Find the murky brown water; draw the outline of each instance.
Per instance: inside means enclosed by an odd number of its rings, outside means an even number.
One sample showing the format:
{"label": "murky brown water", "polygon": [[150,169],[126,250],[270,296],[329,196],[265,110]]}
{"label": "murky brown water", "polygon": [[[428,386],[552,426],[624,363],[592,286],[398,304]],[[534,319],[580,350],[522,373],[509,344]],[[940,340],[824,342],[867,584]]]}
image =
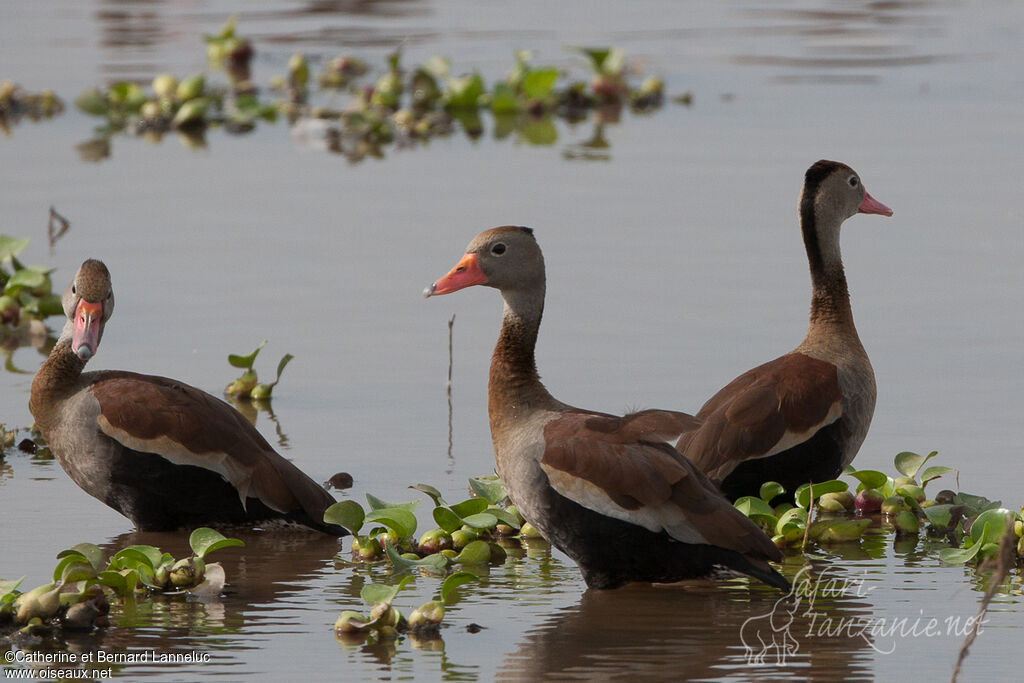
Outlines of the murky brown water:
{"label": "murky brown water", "polygon": [[[239,138],[211,131],[205,150],[116,136],[107,160],[84,163],[74,146],[91,138],[96,121],[72,110],[48,123],[21,122],[0,144],[0,232],[33,238],[24,261],[53,265],[58,289],[86,256],[102,257],[112,269],[119,304],[94,365],[170,375],[217,393],[234,375],[224,357],[270,339],[256,367],[268,374],[285,351],[296,355],[274,397],[275,423],[261,413],[258,427],[303,469],[321,481],[342,469],[355,475],[351,498],[415,499],[407,485],[425,481],[454,496],[493,466],[484,405],[486,365],[498,322],[498,300],[489,290],[424,303],[418,292],[449,267],[475,232],[500,223],[534,226],[549,266],[548,301],[538,355],[546,383],[561,399],[603,411],[652,406],[691,410],[736,373],[793,347],[804,331],[809,285],[794,212],[802,173],[816,158],[838,158],[857,168],[873,195],[895,209],[894,218],[859,217],[848,222],[842,241],[858,326],[877,373],[879,397],[874,423],[856,464],[889,471],[896,452],[940,450],[936,463],[959,467],[961,488],[1019,504],[1021,482],[1017,465],[1024,291],[1019,149],[1024,136],[1024,11],[1019,3],[652,3],[282,2],[240,4],[127,2],[0,3],[0,75],[32,89],[53,88],[68,102],[89,85],[171,71],[184,75],[206,68],[199,33],[215,31],[232,9],[242,10],[239,30],[256,41],[255,81],[283,72],[292,51],[326,59],[350,50],[376,64],[402,40],[408,65],[444,53],[458,70],[479,69],[490,82],[511,68],[513,49],[535,48],[536,59],[584,74],[584,65],[564,45],[617,44],[665,80],[670,93],[693,91],[696,102],[605,127],[604,161],[579,153],[595,124],[560,125],[554,146],[457,136],[356,165],[293,139],[282,122]],[[565,556],[532,551],[464,587],[438,643],[339,645],[330,628],[341,609],[359,608],[358,588],[384,571],[338,564],[336,540],[268,533],[246,535],[247,548],[221,551],[230,584],[223,599],[207,602],[151,601],[104,632],[68,643],[85,651],[205,652],[209,661],[188,665],[125,665],[115,676],[159,680],[370,679],[844,679],[948,677],[963,635],[955,629],[976,613],[979,593],[968,570],[940,565],[923,541],[909,548],[879,539],[817,559],[813,576],[841,577],[831,595],[776,606],[777,595],[740,581],[589,594]],[[43,583],[61,549],[86,540],[112,548],[144,540],[181,553],[184,538],[125,535],[130,525],[77,489],[55,464],[10,452],[0,464],[0,577]],[[1022,611],[1017,594],[999,597],[966,663],[968,680],[1013,678]],[[27,426],[30,375],[1,373],[0,423]],[[754,667],[743,644],[770,613],[791,637]],[[453,451],[447,453],[447,319],[456,312]],[[72,219],[72,230],[50,251],[44,232],[50,204]],[[420,576],[397,602],[408,610],[436,595],[439,581]],[[13,354],[14,365],[33,372],[41,356],[25,348]]]}

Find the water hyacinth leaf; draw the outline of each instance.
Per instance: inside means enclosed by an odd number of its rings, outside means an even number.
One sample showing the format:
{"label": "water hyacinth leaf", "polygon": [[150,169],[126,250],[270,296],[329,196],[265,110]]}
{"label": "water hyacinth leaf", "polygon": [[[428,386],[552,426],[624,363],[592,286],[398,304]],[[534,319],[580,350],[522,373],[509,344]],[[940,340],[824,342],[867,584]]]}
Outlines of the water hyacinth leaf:
{"label": "water hyacinth leaf", "polygon": [[407,509],[391,507],[373,510],[367,513],[364,519],[365,522],[374,522],[385,526],[396,533],[399,538],[409,538],[414,534],[417,524],[415,516]]}
{"label": "water hyacinth leaf", "polygon": [[1001,501],[993,501],[984,497],[962,492],[958,492],[954,497],[954,503],[965,506],[969,510],[969,514],[976,514],[989,509],[999,508],[1001,505]]}
{"label": "water hyacinth leaf", "polygon": [[533,69],[524,75],[520,84],[521,90],[526,97],[532,100],[545,100],[549,98],[559,75],[558,70],[554,68],[541,68],[537,69]]}
{"label": "water hyacinth leaf", "polygon": [[485,91],[483,80],[479,73],[474,71],[471,75],[450,78],[447,83],[445,98],[445,105],[452,109],[474,109],[478,107],[480,97]]}
{"label": "water hyacinth leaf", "polygon": [[480,513],[487,509],[489,504],[487,500],[482,498],[471,498],[461,502],[451,505],[451,511],[461,518],[463,518]]}
{"label": "water hyacinth leaf", "polygon": [[272,384],[272,385],[276,385],[279,381],[282,373],[284,369],[288,364],[294,357],[291,353],[286,353],[279,362],[276,373],[276,378]]}
{"label": "water hyacinth leaf", "polygon": [[938,504],[927,507],[922,506],[911,496],[904,495],[903,497],[911,509],[923,514],[931,525],[937,530],[945,530],[950,527],[952,520],[952,510],[954,506],[950,504]]}
{"label": "water hyacinth leaf", "polygon": [[261,349],[267,344],[267,340],[265,340],[258,345],[254,351],[247,355],[243,355],[229,354],[228,358],[228,362],[234,367],[245,369],[251,369],[254,362]]}
{"label": "water hyacinth leaf", "polygon": [[738,499],[733,505],[748,518],[762,520],[775,520],[774,511],[768,503],[760,498],[750,496],[746,496]]}
{"label": "water hyacinth leaf", "polygon": [[420,502],[419,500],[402,503],[395,503],[384,501],[370,494],[368,492],[365,496],[369,505],[371,510],[394,509],[402,509],[414,513]]}
{"label": "water hyacinth leaf", "polygon": [[78,554],[91,564],[94,568],[99,569],[103,561],[103,554],[101,549],[93,543],[79,543],[72,547],[63,551],[57,555],[57,559],[70,555]]}
{"label": "water hyacinth leaf", "polygon": [[476,514],[470,515],[462,519],[463,524],[475,529],[490,529],[497,525],[498,521],[494,515],[486,512],[482,512]]}
{"label": "water hyacinth leaf", "polygon": [[462,564],[476,565],[485,564],[490,560],[491,554],[490,544],[486,541],[476,540],[468,543],[453,561]]}
{"label": "water hyacinth leaf", "polygon": [[982,544],[973,544],[970,548],[948,548],[940,549],[938,554],[941,561],[950,564],[963,564],[973,559],[982,548]]}
{"label": "water hyacinth leaf", "polygon": [[984,510],[974,521],[971,526],[970,533],[971,539],[977,544],[991,543],[998,542],[1006,531],[1009,524],[1016,519],[1016,515],[1013,511],[1003,508]]}
{"label": "water hyacinth leaf", "polygon": [[779,482],[769,481],[762,484],[759,491],[759,496],[761,500],[769,503],[776,497],[785,493],[785,489]]}
{"label": "water hyacinth leaf", "polygon": [[860,483],[857,490],[872,488],[881,490],[886,484],[889,479],[887,475],[882,472],[874,470],[858,470],[850,473],[851,476],[857,479]]}
{"label": "water hyacinth leaf", "polygon": [[244,546],[244,542],[239,539],[231,538],[226,537],[218,531],[208,527],[201,527],[194,530],[191,534],[189,540],[190,546],[197,557],[202,558],[208,554],[216,550],[227,547],[235,547]]}
{"label": "water hyacinth leaf", "polygon": [[63,585],[96,578],[97,573],[95,569],[89,563],[84,561],[71,559],[71,561],[62,564],[60,576],[54,579],[59,579]]}
{"label": "water hyacinth leaf", "polygon": [[462,518],[450,509],[442,506],[437,506],[433,511],[433,519],[440,528],[450,533],[462,527],[463,523]]}
{"label": "water hyacinth leaf", "polygon": [[905,476],[913,478],[917,475],[923,465],[931,458],[938,454],[935,450],[925,457],[912,452],[907,451],[899,453],[895,457],[895,466],[898,471]]}
{"label": "water hyacinth leaf", "polygon": [[363,525],[365,514],[364,510],[356,501],[346,500],[331,505],[325,510],[323,522],[338,525],[343,527],[353,534],[357,534]]}
{"label": "water hyacinth leaf", "polygon": [[431,498],[435,506],[442,506],[446,504],[439,490],[432,486],[423,483],[410,486],[409,488],[423,492]]}
{"label": "water hyacinth leaf", "polygon": [[517,111],[519,107],[519,103],[514,88],[506,83],[497,83],[495,86],[490,98],[490,107],[493,113],[500,115],[503,114],[511,114]]}
{"label": "water hyacinth leaf", "polygon": [[810,497],[813,490],[814,500],[816,500],[825,493],[841,492],[845,491],[849,488],[847,483],[837,480],[829,480],[811,485],[805,484],[798,487],[794,495],[795,502],[798,507],[805,509],[809,508],[810,504]]}
{"label": "water hyacinth leaf", "polygon": [[49,288],[48,284],[49,282],[48,271],[36,266],[15,271],[8,280],[3,290],[4,295],[15,296],[23,289],[33,290],[43,287]]}
{"label": "water hyacinth leaf", "polygon": [[419,559],[406,559],[400,555],[394,545],[387,541],[385,544],[385,552],[395,569],[400,571],[415,568],[425,568],[435,573],[443,573],[446,569],[448,565],[448,558],[438,552]]}
{"label": "water hyacinth leaf", "polygon": [[922,486],[929,481],[935,479],[944,474],[956,471],[952,468],[943,466],[932,466],[925,469],[921,474],[920,481],[921,479]]}
{"label": "water hyacinth leaf", "polygon": [[135,568],[141,565],[154,568],[160,565],[160,554],[158,550],[156,553],[156,559],[155,563],[152,556],[135,546],[129,546],[117,552],[111,559],[108,568],[113,570],[117,570],[129,568]]}
{"label": "water hyacinth leaf", "polygon": [[396,585],[372,584],[374,583],[364,585],[360,592],[360,596],[364,603],[370,605],[374,605],[381,602],[391,604],[397,594],[412,580],[413,576],[405,576]]}
{"label": "water hyacinth leaf", "polygon": [[486,512],[496,517],[499,522],[507,525],[515,529],[521,529],[521,523],[517,513],[510,511],[495,507],[487,507]]}
{"label": "water hyacinth leaf", "polygon": [[440,591],[441,600],[445,605],[452,604],[453,592],[459,587],[469,582],[479,580],[476,576],[468,572],[456,572],[447,577],[442,583]]}
{"label": "water hyacinth leaf", "polygon": [[479,477],[469,479],[469,485],[472,492],[477,496],[484,499],[492,505],[497,505],[504,501],[507,495],[501,482],[497,477],[489,477],[487,478]]}

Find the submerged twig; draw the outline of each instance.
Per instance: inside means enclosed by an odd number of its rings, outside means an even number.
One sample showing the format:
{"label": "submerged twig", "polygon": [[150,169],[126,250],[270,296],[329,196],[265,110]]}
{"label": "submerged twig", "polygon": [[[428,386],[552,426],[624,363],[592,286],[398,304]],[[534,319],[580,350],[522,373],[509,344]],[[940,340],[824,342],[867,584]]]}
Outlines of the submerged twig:
{"label": "submerged twig", "polygon": [[951,683],[955,683],[968,652],[979,632],[980,626],[988,607],[1013,564],[1015,535],[1013,531],[1013,518],[1008,518],[998,552],[995,557],[987,561],[979,567],[979,571],[989,565],[994,565],[994,570],[990,580],[990,584],[983,597],[976,616],[961,648],[951,677]]}
{"label": "submerged twig", "polygon": [[51,252],[57,241],[67,232],[70,227],[70,222],[55,210],[52,204],[49,210],[48,233],[49,245]]}
{"label": "submerged twig", "polygon": [[453,412],[452,389],[453,359],[453,329],[455,318],[454,313],[448,321],[449,337],[448,343],[449,359],[448,372],[446,386],[446,393],[448,405],[448,452],[449,464],[453,466]]}
{"label": "submerged twig", "polygon": [[809,534],[809,530],[812,522],[814,509],[813,482],[808,482],[808,489],[809,499],[807,517],[805,523],[805,528],[801,546],[801,552],[806,554],[806,548]]}

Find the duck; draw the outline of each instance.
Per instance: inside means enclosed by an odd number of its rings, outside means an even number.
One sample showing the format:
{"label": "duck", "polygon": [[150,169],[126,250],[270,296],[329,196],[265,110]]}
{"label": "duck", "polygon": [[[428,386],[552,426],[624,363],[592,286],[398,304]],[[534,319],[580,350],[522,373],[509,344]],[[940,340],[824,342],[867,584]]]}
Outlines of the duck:
{"label": "duck", "polygon": [[812,291],[808,329],[802,342],[792,351],[741,374],[707,400],[696,415],[701,425],[680,437],[675,446],[718,485],[729,500],[758,495],[764,482],[775,481],[782,485],[790,498],[800,485],[835,479],[854,459],[870,428],[877,392],[874,371],[856,330],[840,248],[840,228],[844,221],[858,213],[891,216],[894,211],[868,194],[860,177],[848,164],[821,159],[806,170],[799,206],[799,218],[811,275]]}
{"label": "duck", "polygon": [[531,228],[506,225],[482,232],[470,242],[464,255],[450,271],[427,288],[424,296],[445,295],[477,284],[498,289],[505,303],[501,326],[489,369],[488,412],[497,472],[513,505],[549,542],[576,562],[589,589],[614,589],[630,583],[669,583],[716,574],[720,568],[734,570],[786,591],[790,584],[768,563],[782,559],[781,552],[762,531],[721,495],[712,482],[671,445],[679,435],[696,427],[698,420],[683,412],[649,409],[620,416],[573,407],[554,398],[542,383],[535,364],[535,348],[545,300],[545,268],[542,253]]}
{"label": "duck", "polygon": [[37,427],[62,468],[80,488],[133,522],[139,531],[168,531],[205,526],[301,526],[338,537],[348,534],[345,528],[323,522],[323,511],[336,501],[326,490],[274,450],[253,425],[227,403],[185,383],[163,377],[113,370],[83,372],[87,362],[95,355],[115,305],[110,273],[104,262],[90,258],[81,264],[61,300],[67,319],[60,336],[33,379],[29,406]]}

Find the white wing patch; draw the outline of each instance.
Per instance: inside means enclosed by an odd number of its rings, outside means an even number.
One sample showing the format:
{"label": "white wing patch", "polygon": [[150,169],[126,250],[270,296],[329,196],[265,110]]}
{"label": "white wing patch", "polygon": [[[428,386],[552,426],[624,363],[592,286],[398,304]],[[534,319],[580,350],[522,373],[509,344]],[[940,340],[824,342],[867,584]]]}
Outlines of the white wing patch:
{"label": "white wing patch", "polygon": [[[251,472],[224,452],[207,453],[198,455],[176,441],[165,435],[152,439],[139,438],[113,426],[101,413],[97,418],[97,422],[102,432],[126,447],[139,452],[156,454],[177,465],[188,465],[200,467],[218,474],[237,489],[244,510],[251,483]],[[280,512],[286,512],[276,508],[265,501],[268,506]]]}
{"label": "white wing patch", "polygon": [[698,544],[710,544],[708,540],[689,522],[680,508],[670,503],[665,503],[655,506],[644,506],[636,510],[628,510],[615,503],[602,488],[584,479],[541,463],[541,467],[546,474],[553,488],[561,495],[597,513],[643,527],[655,533],[664,531],[677,540],[687,543]]}

